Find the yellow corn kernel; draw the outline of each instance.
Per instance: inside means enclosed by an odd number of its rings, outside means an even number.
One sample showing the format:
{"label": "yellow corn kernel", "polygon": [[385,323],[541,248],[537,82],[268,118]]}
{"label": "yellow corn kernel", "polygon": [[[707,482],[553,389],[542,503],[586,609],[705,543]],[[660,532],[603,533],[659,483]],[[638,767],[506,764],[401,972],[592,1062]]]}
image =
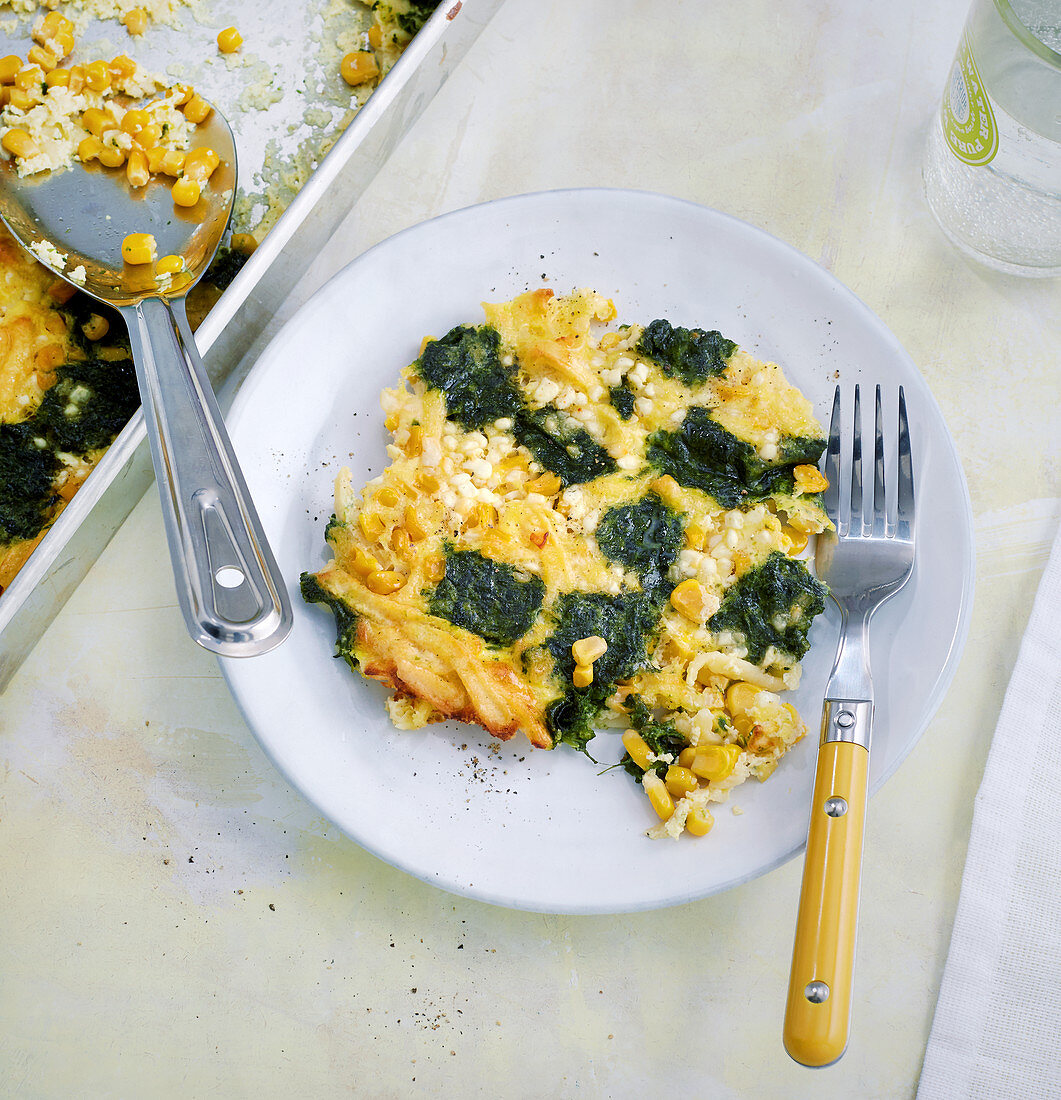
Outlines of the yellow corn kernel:
{"label": "yellow corn kernel", "polygon": [[138,265],[152,263],[156,257],[156,243],[154,238],[151,234],[143,233],[134,233],[126,236],[122,243],[121,250],[123,259],[127,264]]}
{"label": "yellow corn kernel", "polygon": [[100,163],[109,168],[115,168],[119,167],[125,163],[126,157],[125,151],[116,145],[102,143],[98,158]]}
{"label": "yellow corn kernel", "polygon": [[63,68],[55,68],[46,74],[44,83],[49,89],[55,87],[70,87],[71,73],[69,69]]}
{"label": "yellow corn kernel", "polygon": [[382,30],[379,25],[375,24],[368,30],[368,42],[372,49],[379,49],[382,45]]}
{"label": "yellow corn kernel", "polygon": [[135,61],[126,55],[117,55],[106,65],[113,80],[121,80],[126,79],[134,75],[138,69]]}
{"label": "yellow corn kernel", "polygon": [[699,787],[696,775],[689,768],[679,765],[670,765],[666,771],[665,784],[669,793],[679,799]]}
{"label": "yellow corn kernel", "polygon": [[827,489],[829,484],[827,478],[813,465],[796,465],[793,471],[796,494],[818,493]]}
{"label": "yellow corn kernel", "polygon": [[151,117],[146,110],[134,108],[127,111],[123,117],[121,123],[121,129],[125,132],[135,137],[144,127],[150,123]]}
{"label": "yellow corn kernel", "polygon": [[129,352],[127,348],[120,346],[105,346],[98,349],[96,354],[99,359],[106,362],[117,362],[128,359]]}
{"label": "yellow corn kernel", "polygon": [[647,743],[636,730],[628,729],[622,736],[622,742],[626,751],[637,766],[643,770],[649,768],[651,749]]}
{"label": "yellow corn kernel", "polygon": [[685,768],[690,768],[693,760],[695,756],[696,750],[694,746],[688,746],[682,749],[677,758],[677,764]]}
{"label": "yellow corn kernel", "polygon": [[355,86],[363,84],[378,77],[380,70],[373,54],[369,51],[354,51],[346,55],[342,60],[340,67],[340,73],[344,81],[351,86]]}
{"label": "yellow corn kernel", "polygon": [[68,57],[73,51],[75,43],[74,37],[72,31],[61,30],[51,41],[50,45],[54,50],[57,46],[63,58]]}
{"label": "yellow corn kernel", "polygon": [[86,137],[78,144],[77,153],[78,159],[83,163],[87,163],[99,157],[103,147],[97,138],[93,137]]}
{"label": "yellow corn kernel", "polygon": [[405,445],[405,452],[410,457],[417,457],[421,455],[422,451],[422,431],[419,425],[410,426],[408,439]]}
{"label": "yellow corn kernel", "polygon": [[130,185],[135,188],[145,187],[151,177],[148,165],[146,154],[138,149],[133,149],[129,155],[126,166],[126,176]]}
{"label": "yellow corn kernel", "polygon": [[705,808],[696,808],[690,809],[685,820],[685,829],[694,836],[704,836],[710,831],[714,823],[713,815]]}
{"label": "yellow corn kernel", "polygon": [[498,514],[497,510],[493,505],[483,502],[478,502],[475,506],[473,513],[479,526],[485,529],[491,528],[498,522]]}
{"label": "yellow corn kernel", "polygon": [[143,8],[132,8],[123,15],[120,20],[125,26],[128,32],[132,36],[139,36],[144,34],[146,30],[148,22],[148,12]]}
{"label": "yellow corn kernel", "polygon": [[162,136],[162,127],[157,124],[152,122],[145,126],[134,136],[133,140],[140,146],[141,150],[145,151],[150,148],[156,147],[161,140]]}
{"label": "yellow corn kernel", "polygon": [[417,476],[417,482],[424,491],[430,493],[436,492],[440,487],[440,481],[434,474],[426,470],[421,470]]}
{"label": "yellow corn kernel", "polygon": [[184,176],[194,180],[202,185],[207,182],[220,163],[219,155],[213,149],[204,146],[193,149],[185,155],[184,164]]}
{"label": "yellow corn kernel", "polygon": [[690,770],[698,777],[711,781],[720,781],[732,774],[741,753],[739,746],[732,744],[699,745]]}
{"label": "yellow corn kernel", "polygon": [[365,584],[372,592],[382,595],[388,595],[394,593],[404,585],[405,579],[403,575],[397,572],[388,570],[376,570],[368,575],[365,580]]}
{"label": "yellow corn kernel", "polygon": [[735,681],[726,689],[725,698],[726,709],[731,716],[748,711],[754,704],[757,696],[762,692],[762,688],[745,681]]}
{"label": "yellow corn kernel", "polygon": [[642,784],[653,808],[661,820],[667,821],[674,813],[674,801],[664,783],[654,771],[647,771],[642,777]]}
{"label": "yellow corn kernel", "polygon": [[380,571],[380,564],[374,556],[366,552],[360,548],[356,548],[354,554],[354,561],[353,563],[354,571],[363,577],[367,577],[371,573]]}
{"label": "yellow corn kernel", "polygon": [[585,688],[591,685],[594,677],[592,665],[585,665],[577,664],[574,669],[572,675],[572,681],[574,686],[580,689]]}
{"label": "yellow corn kernel", "polygon": [[94,91],[103,92],[110,88],[111,82],[111,74],[105,62],[101,60],[96,60],[85,67],[85,78],[86,86]]}
{"label": "yellow corn kernel", "polygon": [[218,48],[221,53],[230,53],[234,52],[242,45],[243,41],[241,34],[235,26],[231,26],[221,31],[217,36],[217,42]]}
{"label": "yellow corn kernel", "polygon": [[176,274],[184,269],[184,261],[182,257],[174,254],[170,254],[159,259],[156,265],[156,274],[162,275],[169,274]]}
{"label": "yellow corn kernel", "polygon": [[391,487],[385,486],[378,490],[375,495],[376,501],[385,507],[392,507],[398,504],[400,498],[398,493]]}
{"label": "yellow corn kernel", "polygon": [[6,102],[12,106],[24,111],[28,110],[40,102],[41,98],[39,91],[30,91],[17,87],[7,87],[6,92]]}
{"label": "yellow corn kernel", "polygon": [[669,502],[679,498],[681,494],[681,490],[677,481],[670,475],[662,475],[652,482],[650,487],[661,497]]}
{"label": "yellow corn kernel", "polygon": [[537,493],[550,498],[561,490],[562,482],[558,476],[550,472],[544,472],[526,484],[527,491]]}
{"label": "yellow corn kernel", "polygon": [[105,130],[114,129],[115,121],[110,113],[94,107],[90,107],[83,112],[80,123],[94,136],[99,138]]}
{"label": "yellow corn kernel", "polygon": [[154,146],[145,150],[149,169],[152,173],[159,173],[162,169],[162,163],[168,150],[162,146]]}
{"label": "yellow corn kernel", "polygon": [[37,27],[33,29],[31,36],[34,41],[41,43],[45,43],[62,29],[62,25],[69,22],[61,13],[53,11],[45,15]]}
{"label": "yellow corn kernel", "polygon": [[608,647],[607,641],[602,637],[594,635],[577,640],[571,647],[572,655],[577,664],[591,665],[607,651]]}
{"label": "yellow corn kernel", "polygon": [[55,370],[65,359],[63,349],[56,345],[49,345],[38,350],[34,358],[35,372],[39,380],[42,376],[54,375]]}
{"label": "yellow corn kernel", "polygon": [[411,540],[407,531],[400,527],[396,527],[392,533],[390,541],[391,549],[401,558],[406,558],[411,549]]}
{"label": "yellow corn kernel", "polygon": [[39,148],[24,129],[16,127],[5,132],[0,143],[4,149],[15,157],[26,158],[36,156],[39,152]]}
{"label": "yellow corn kernel", "polygon": [[384,530],[384,523],[377,513],[363,512],[358,517],[358,524],[362,533],[367,540],[372,541],[378,539]]}
{"label": "yellow corn kernel", "polygon": [[702,585],[695,579],[687,579],[676,586],[670,595],[670,603],[680,614],[694,622],[698,622],[703,617],[706,605],[706,592]]}
{"label": "yellow corn kernel", "polygon": [[48,294],[57,304],[61,305],[70,300],[76,292],[76,287],[72,284],[65,280],[59,280],[48,287]]}
{"label": "yellow corn kernel", "polygon": [[421,541],[426,537],[428,532],[415,508],[411,505],[407,505],[404,511],[404,527],[412,541]]}
{"label": "yellow corn kernel", "polygon": [[707,533],[705,528],[700,524],[694,521],[689,524],[685,529],[684,534],[686,548],[697,550],[702,550],[704,546]]}
{"label": "yellow corn kernel", "polygon": [[186,84],[179,84],[170,90],[170,94],[173,95],[173,101],[174,105],[179,107],[185,105],[191,100],[195,93],[194,86]]}
{"label": "yellow corn kernel", "polygon": [[59,64],[60,59],[49,47],[37,45],[30,48],[27,54],[27,59],[30,63],[39,67],[43,74],[47,74]]}
{"label": "yellow corn kernel", "polygon": [[44,78],[44,74],[40,68],[35,66],[20,69],[16,74],[14,79],[14,83],[17,88],[28,91],[39,91]]}
{"label": "yellow corn kernel", "polygon": [[174,177],[179,177],[183,170],[185,155],[182,151],[174,150],[169,150],[164,152],[160,164],[160,169],[162,173]]}
{"label": "yellow corn kernel", "polygon": [[385,418],[384,425],[386,430],[392,433],[396,430],[399,422],[397,414],[392,412]]}
{"label": "yellow corn kernel", "polygon": [[11,54],[0,58],[0,83],[7,85],[14,84],[16,76],[22,68],[24,63],[22,58],[17,55]]}
{"label": "yellow corn kernel", "polygon": [[187,121],[197,125],[205,121],[212,111],[212,107],[199,93],[193,93],[192,97],[183,105],[183,112]]}
{"label": "yellow corn kernel", "polygon": [[99,314],[93,313],[82,326],[82,331],[87,339],[94,342],[99,340],[106,336],[109,331],[109,323],[106,318]]}
{"label": "yellow corn kernel", "polygon": [[246,233],[234,233],[231,238],[231,248],[236,251],[244,255],[251,255],[256,250],[258,242],[252,234]]}
{"label": "yellow corn kernel", "polygon": [[191,207],[197,204],[201,196],[201,186],[196,180],[182,177],[174,182],[171,191],[174,203],[179,206],[186,207]]}
{"label": "yellow corn kernel", "polygon": [[606,350],[616,346],[620,342],[621,338],[620,334],[615,332],[609,332],[604,334],[599,342],[600,348]]}
{"label": "yellow corn kernel", "polygon": [[439,555],[435,555],[425,560],[424,569],[425,578],[431,582],[437,583],[443,579],[445,575],[445,560]]}
{"label": "yellow corn kernel", "polygon": [[788,555],[797,556],[805,550],[809,539],[809,534],[785,523],[782,527],[782,536]]}

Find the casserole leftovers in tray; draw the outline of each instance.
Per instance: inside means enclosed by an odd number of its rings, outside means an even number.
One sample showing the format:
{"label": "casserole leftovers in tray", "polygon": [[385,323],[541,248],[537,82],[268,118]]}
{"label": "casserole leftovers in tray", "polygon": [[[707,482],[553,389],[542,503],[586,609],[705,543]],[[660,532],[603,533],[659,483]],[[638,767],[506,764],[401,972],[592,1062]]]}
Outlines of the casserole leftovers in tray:
{"label": "casserole leftovers in tray", "polygon": [[[140,403],[122,321],[32,261],[0,227],[0,595]],[[170,174],[177,189],[191,189],[194,173],[181,162],[182,128],[196,123],[196,90],[173,79],[176,61],[166,77],[153,75],[135,62],[138,42],[149,40],[154,24],[172,23],[183,5],[175,0],[151,0],[141,4],[100,0],[36,3],[0,0],[0,12],[16,13],[24,22],[25,54],[0,57],[0,147],[26,173],[95,160],[114,171],[117,185],[143,186],[144,172]],[[370,94],[438,3],[396,0],[392,3],[333,5],[323,19],[322,43],[337,89],[329,94],[349,105],[339,123],[322,115],[316,148],[320,156]],[[279,161],[272,166],[277,178],[260,193],[237,196],[238,231],[188,301],[189,319],[194,329],[305,180],[305,165],[286,170]],[[90,17],[106,19],[126,40],[114,59],[83,55],[77,40]],[[127,97],[147,93],[161,106],[138,126]],[[217,51],[228,56],[240,53],[238,28],[224,28],[218,36]]]}

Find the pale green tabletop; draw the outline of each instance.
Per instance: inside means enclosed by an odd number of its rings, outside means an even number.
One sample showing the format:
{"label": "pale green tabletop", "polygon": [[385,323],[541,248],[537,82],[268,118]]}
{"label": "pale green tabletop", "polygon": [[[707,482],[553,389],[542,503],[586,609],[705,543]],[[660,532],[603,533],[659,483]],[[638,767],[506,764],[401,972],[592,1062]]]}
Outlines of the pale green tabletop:
{"label": "pale green tabletop", "polygon": [[954,684],[920,744],[870,805],[851,1047],[838,1066],[812,1073],[787,1059],[780,1037],[801,861],[734,890],[684,907],[627,917],[551,917],[502,910],[441,892],[379,862],[336,831],[274,772],[235,708],[214,659],[188,641],[177,609],[154,489],[144,498],[0,700],[0,1092],[27,1097],[379,1096],[604,1097],[911,1097],[915,1090],[949,941],[975,794],[1011,667],[1061,509],[1057,480],[1059,284],[992,276],[965,263],[943,240],[920,197],[920,148],[964,20],[965,3],[872,5],[508,0],[304,280],[276,324],[346,261],[390,234],[441,212],[512,193],[569,186],[634,186],[701,202],[761,226],[823,264],[882,317],[926,376],[958,445],[974,502],[978,590],[969,640]]}

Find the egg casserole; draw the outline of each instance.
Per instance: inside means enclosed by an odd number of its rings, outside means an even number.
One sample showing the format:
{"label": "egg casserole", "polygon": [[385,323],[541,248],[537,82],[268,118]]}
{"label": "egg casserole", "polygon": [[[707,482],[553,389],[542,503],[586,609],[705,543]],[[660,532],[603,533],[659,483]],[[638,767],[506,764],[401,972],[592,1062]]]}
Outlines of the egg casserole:
{"label": "egg casserole", "polygon": [[542,288],[486,309],[486,324],[457,326],[440,339],[427,339],[397,386],[382,393],[390,466],[357,494],[345,468],[335,482],[335,510],[325,533],[334,560],[300,580],[305,600],[330,606],[337,626],[336,656],[394,691],[386,705],[394,725],[408,730],[448,718],[475,723],[504,741],[521,732],[539,749],[565,743],[587,752],[599,727],[624,727],[622,765],[641,783],[660,820],[649,835],[705,834],[713,821],[708,807],[750,776],[765,779],[806,728],[781,693],[797,685],[811,621],[824,608],[824,590],[799,557],[811,535],[830,526],[818,496],[827,484],[815,465],[826,443],[809,403],[773,363],[760,362],[715,331],[688,329],[661,320],[603,331],[616,314],[612,301],[588,289],[560,297]]}

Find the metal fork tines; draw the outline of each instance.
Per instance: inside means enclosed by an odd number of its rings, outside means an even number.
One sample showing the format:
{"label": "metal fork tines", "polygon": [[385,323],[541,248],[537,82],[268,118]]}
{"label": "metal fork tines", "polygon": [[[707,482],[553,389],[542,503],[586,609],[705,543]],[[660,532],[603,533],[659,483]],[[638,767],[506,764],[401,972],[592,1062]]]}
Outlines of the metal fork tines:
{"label": "metal fork tines", "polygon": [[905,392],[900,385],[898,395],[898,425],[895,440],[894,489],[887,473],[884,421],[880,385],[875,390],[872,496],[867,502],[863,487],[862,412],[860,386],[855,386],[848,475],[845,479],[842,458],[842,417],[840,387],[835,390],[824,471],[830,483],[823,497],[825,508],[837,531],[820,537],[815,561],[818,573],[841,611],[841,636],[834,670],[826,692],[830,698],[873,700],[865,630],[851,629],[860,623],[864,628],[874,610],[904,585],[912,571],[915,550],[914,537],[915,496],[913,462]]}
{"label": "metal fork tines", "polygon": [[876,608],[906,584],[914,564],[914,473],[905,395],[899,387],[894,481],[888,476],[880,386],[876,387],[872,501],[867,501],[863,488],[862,414],[860,392],[856,385],[849,461],[843,463],[840,390],[835,392],[825,468],[829,484],[823,502],[836,531],[819,536],[815,559],[819,577],[827,584],[841,614],[840,636],[833,671],[826,688],[784,1030],[785,1049],[802,1065],[825,1066],[843,1055],[849,1030],[863,836],[868,788],[869,750],[874,708],[869,653],[869,620]]}

